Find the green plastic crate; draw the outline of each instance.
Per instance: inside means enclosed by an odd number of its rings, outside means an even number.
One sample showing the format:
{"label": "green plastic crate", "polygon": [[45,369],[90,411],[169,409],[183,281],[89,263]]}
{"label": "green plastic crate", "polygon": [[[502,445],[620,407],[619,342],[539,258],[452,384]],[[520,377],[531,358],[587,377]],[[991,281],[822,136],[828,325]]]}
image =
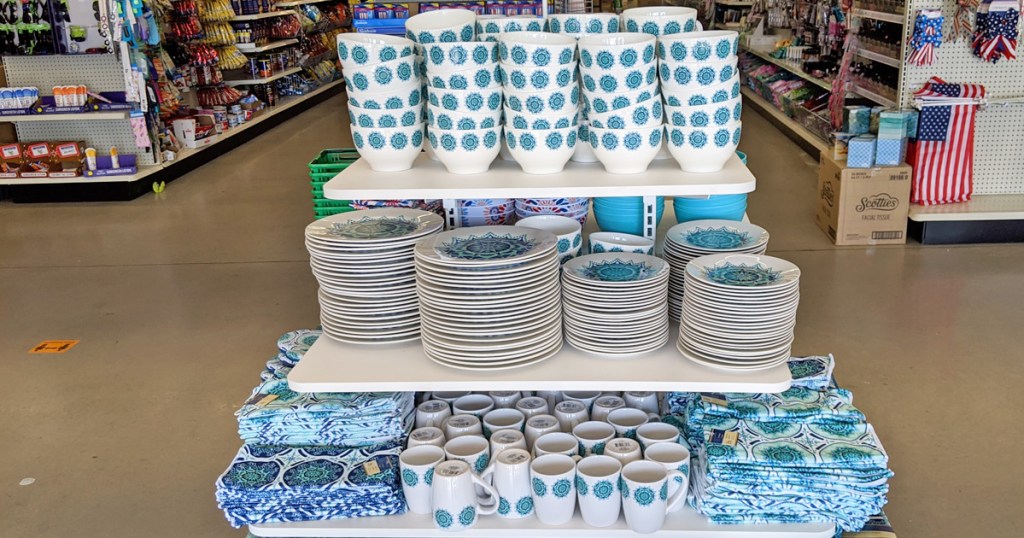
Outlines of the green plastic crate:
{"label": "green plastic crate", "polygon": [[329,173],[333,175],[338,173],[346,168],[352,163],[360,157],[355,149],[349,148],[342,149],[326,149],[321,151],[308,165],[311,174],[325,174]]}
{"label": "green plastic crate", "polygon": [[337,174],[337,172],[319,173],[312,173],[312,171],[309,175],[312,183],[317,183],[321,185],[334,178]]}
{"label": "green plastic crate", "polygon": [[350,207],[334,207],[330,208],[315,208],[314,211],[315,217],[318,219],[338,214],[347,212],[354,211],[354,209]]}
{"label": "green plastic crate", "polygon": [[335,200],[318,198],[313,200],[315,208],[350,208],[350,200]]}

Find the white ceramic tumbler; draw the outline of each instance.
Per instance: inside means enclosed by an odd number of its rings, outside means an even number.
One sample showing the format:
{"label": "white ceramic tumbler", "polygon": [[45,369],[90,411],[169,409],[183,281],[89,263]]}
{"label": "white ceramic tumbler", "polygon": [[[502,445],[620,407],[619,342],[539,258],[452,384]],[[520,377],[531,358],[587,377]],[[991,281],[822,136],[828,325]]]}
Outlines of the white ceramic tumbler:
{"label": "white ceramic tumbler", "polygon": [[[435,468],[431,489],[431,504],[434,523],[438,529],[446,531],[459,531],[471,528],[475,525],[478,515],[492,515],[497,509],[497,494],[494,488],[474,473],[466,462],[459,460],[441,462]],[[484,494],[476,493],[478,487]]]}
{"label": "white ceramic tumbler", "polygon": [[627,526],[635,532],[643,534],[656,532],[662,527],[666,514],[683,500],[685,492],[680,490],[670,497],[668,493],[668,482],[681,475],[679,471],[668,471],[659,463],[651,461],[636,461],[628,464],[622,469],[622,487],[623,510]]}
{"label": "white ceramic tumbler", "polygon": [[420,514],[431,514],[431,485],[435,466],[445,460],[445,453],[443,449],[432,445],[421,445],[406,450],[401,453],[399,460],[403,492],[410,512]]}

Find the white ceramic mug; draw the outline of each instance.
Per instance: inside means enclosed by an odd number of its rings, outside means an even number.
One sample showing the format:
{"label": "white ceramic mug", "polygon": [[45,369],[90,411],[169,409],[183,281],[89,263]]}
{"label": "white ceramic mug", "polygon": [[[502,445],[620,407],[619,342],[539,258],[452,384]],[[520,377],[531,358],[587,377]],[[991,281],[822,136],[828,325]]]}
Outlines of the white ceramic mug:
{"label": "white ceramic mug", "polygon": [[473,435],[467,435],[452,439],[445,443],[444,450],[448,460],[459,460],[464,461],[471,466],[474,472],[479,474],[485,470],[490,460],[490,446],[488,441],[481,436]]}
{"label": "white ceramic mug", "polygon": [[546,399],[539,397],[525,397],[516,402],[515,408],[523,413],[528,418],[538,415],[548,415],[550,408]]}
{"label": "white ceramic mug", "polygon": [[420,445],[402,452],[399,459],[403,492],[410,512],[420,514],[431,514],[431,486],[435,466],[445,460],[445,451],[437,446],[429,445]]}
{"label": "white ceramic mug", "polygon": [[545,414],[530,417],[527,420],[524,433],[528,449],[532,451],[537,439],[546,434],[561,431],[559,421],[553,416]]}
{"label": "white ceramic mug", "polygon": [[610,424],[600,421],[588,421],[580,424],[573,428],[573,435],[576,439],[579,445],[580,456],[587,457],[594,455],[602,455],[608,442],[615,438],[615,429]]}
{"label": "white ceramic mug", "polygon": [[443,448],[446,439],[444,433],[440,428],[434,427],[426,427],[413,430],[409,435],[407,449],[422,445],[430,445]]}
{"label": "white ceramic mug", "polygon": [[659,463],[651,461],[635,461],[623,466],[621,489],[622,487],[623,509],[627,526],[635,532],[644,534],[656,532],[662,527],[666,514],[683,500],[685,492],[679,489],[672,497],[668,493],[668,482],[681,475],[680,471],[669,471]]}
{"label": "white ceramic mug", "polygon": [[678,443],[680,436],[678,428],[669,424],[660,422],[650,422],[637,428],[636,434],[637,439],[645,451],[655,444],[664,443]]}
{"label": "white ceramic mug", "polygon": [[443,428],[446,439],[451,440],[458,437],[466,435],[482,435],[483,431],[481,423],[479,419],[472,415],[453,415],[444,421]]}
{"label": "white ceramic mug", "polygon": [[606,421],[609,413],[614,410],[620,408],[625,407],[625,402],[620,396],[602,394],[594,403],[590,419],[597,421]]}
{"label": "white ceramic mug", "polygon": [[535,511],[540,522],[546,525],[561,525],[570,521],[574,515],[576,502],[575,485],[575,461],[568,456],[557,454],[548,454],[534,459],[530,466],[533,499]]}
{"label": "white ceramic mug", "polygon": [[[472,472],[469,464],[460,460],[441,462],[435,468],[431,490],[431,502],[434,524],[439,529],[447,531],[459,531],[473,527],[479,515],[493,514],[497,509],[497,503],[492,502],[498,497],[494,488]],[[478,487],[484,494],[477,494]]]}
{"label": "white ceramic mug", "polygon": [[577,475],[576,485],[579,507],[584,522],[593,527],[606,527],[615,523],[618,519],[622,500],[619,489],[619,483],[622,464],[617,460],[608,456],[590,456],[578,462],[576,470]]}
{"label": "white ceramic mug", "polygon": [[578,401],[584,404],[589,413],[593,403],[601,394],[599,391],[563,391],[562,396],[563,400],[573,400]]}
{"label": "white ceramic mug", "polygon": [[632,439],[636,439],[636,429],[647,423],[652,417],[645,412],[638,409],[626,407],[614,410],[609,413],[607,420],[615,429],[618,436]]}
{"label": "white ceramic mug", "polygon": [[520,391],[492,391],[488,393],[494,402],[496,408],[512,408],[518,400],[522,398],[522,395]]}
{"label": "white ceramic mug", "polygon": [[553,409],[557,403],[562,402],[562,395],[561,391],[537,391],[536,396],[544,399],[547,401],[549,409]]}
{"label": "white ceramic mug", "polygon": [[604,455],[612,457],[620,462],[624,466],[632,462],[642,460],[642,451],[638,442],[632,439],[624,438],[615,438],[605,444]]}
{"label": "white ceramic mug", "polygon": [[450,405],[457,399],[463,396],[471,394],[469,391],[443,391],[439,392],[432,392],[432,399],[444,401]]}
{"label": "white ceramic mug", "polygon": [[589,413],[584,403],[574,400],[566,400],[556,404],[554,416],[558,419],[562,432],[571,432],[576,425],[589,420]]}
{"label": "white ceramic mug", "polygon": [[428,400],[417,406],[415,424],[415,428],[432,427],[437,427],[443,424],[444,420],[451,416],[452,414],[449,404],[441,400]]}
{"label": "white ceramic mug", "polygon": [[517,430],[502,430],[492,434],[490,440],[491,452],[492,456],[496,455],[507,449],[517,448],[519,449],[528,450],[527,444],[523,433]]}
{"label": "white ceramic mug", "polygon": [[535,458],[548,454],[560,454],[572,457],[579,455],[579,445],[576,439],[573,435],[558,431],[558,432],[547,433],[536,440],[533,451]]}
{"label": "white ceramic mug", "polygon": [[494,402],[491,397],[483,394],[471,394],[461,397],[455,400],[452,405],[453,414],[457,415],[462,414],[472,415],[481,418],[494,408]]}
{"label": "white ceramic mug", "polygon": [[652,392],[626,391],[623,396],[626,406],[642,410],[648,413],[657,415],[660,411],[658,393]]}
{"label": "white ceramic mug", "polygon": [[[675,476],[669,482],[668,494],[672,496],[681,488],[685,498],[689,484],[690,462],[690,452],[684,445],[673,443],[659,443],[645,449],[645,459],[662,464],[668,470],[674,470],[679,472],[682,476]],[[682,506],[682,502],[670,508],[670,512],[678,511]]]}
{"label": "white ceramic mug", "polygon": [[515,409],[501,408],[503,409],[494,409],[487,413],[483,418],[483,429],[485,437],[489,438],[496,432],[503,430],[513,430],[520,431],[524,428],[525,422],[525,417],[522,412]]}
{"label": "white ceramic mug", "polygon": [[501,518],[518,519],[533,515],[534,510],[530,472],[531,457],[527,451],[520,449],[507,449],[496,455],[489,467],[481,475],[484,480],[491,482],[498,494],[498,504],[497,513]]}

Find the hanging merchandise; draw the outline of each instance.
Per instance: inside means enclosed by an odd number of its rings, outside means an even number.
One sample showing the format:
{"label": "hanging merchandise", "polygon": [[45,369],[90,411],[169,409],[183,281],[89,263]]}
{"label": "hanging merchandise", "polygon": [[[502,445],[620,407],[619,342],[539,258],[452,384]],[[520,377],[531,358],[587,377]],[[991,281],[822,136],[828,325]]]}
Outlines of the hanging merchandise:
{"label": "hanging merchandise", "polygon": [[972,27],[971,16],[977,9],[979,4],[979,0],[956,0],[957,8],[950,26],[950,31],[947,37],[947,42],[953,42],[971,39],[974,33]]}
{"label": "hanging merchandise", "polygon": [[985,0],[978,9],[973,44],[973,53],[983,60],[995,63],[1001,58],[1011,60],[1016,58],[1016,50],[1019,33],[1018,29],[1021,6],[1020,0]]}
{"label": "hanging merchandise", "polygon": [[937,48],[942,44],[942,27],[944,19],[941,10],[920,10],[915,20],[914,33],[910,40],[910,47],[911,51],[907,59],[907,64],[918,66],[932,65],[935,61]]}
{"label": "hanging merchandise", "polygon": [[915,143],[910,145],[907,161],[913,166],[911,202],[926,205],[962,202],[970,200],[973,188],[974,131],[978,100],[985,98],[985,87],[978,84],[961,84],[947,83],[938,77],[933,77],[913,96],[922,103]]}

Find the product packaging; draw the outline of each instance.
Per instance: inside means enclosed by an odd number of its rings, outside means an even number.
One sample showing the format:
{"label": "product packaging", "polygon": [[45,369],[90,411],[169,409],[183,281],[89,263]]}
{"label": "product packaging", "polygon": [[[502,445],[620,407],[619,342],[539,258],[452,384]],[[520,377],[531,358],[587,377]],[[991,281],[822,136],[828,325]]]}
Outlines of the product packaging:
{"label": "product packaging", "polygon": [[836,132],[832,134],[833,142],[833,158],[839,161],[845,161],[847,158],[849,141],[855,136],[851,133]]}
{"label": "product packaging", "polygon": [[8,179],[17,177],[23,163],[23,157],[21,144],[14,142],[0,145],[0,178]]}
{"label": "product packaging", "polygon": [[880,116],[883,111],[887,108],[883,106],[876,106],[871,108],[869,132],[876,135],[879,133],[880,120]]}
{"label": "product packaging", "polygon": [[907,143],[907,139],[903,138],[888,138],[878,137],[876,143],[875,166],[899,166],[904,160],[906,155]]}
{"label": "product packaging", "polygon": [[50,142],[32,142],[23,144],[23,162],[20,173],[20,177],[46,177],[48,173],[53,165],[53,154]]}
{"label": "product packaging", "polygon": [[873,136],[862,135],[851,138],[848,144],[847,166],[851,168],[870,168],[874,165],[874,161],[876,150],[876,138]]}
{"label": "product packaging", "polygon": [[847,106],[844,110],[844,132],[848,132],[857,135],[863,135],[870,133],[871,112],[871,108],[864,106]]}
{"label": "product packaging", "polygon": [[846,167],[823,152],[820,163],[818,188],[819,198],[816,223],[837,245],[905,244],[911,182],[911,167],[907,165],[892,167],[868,169],[856,169]]}
{"label": "product packaging", "polygon": [[48,173],[48,177],[75,177],[81,175],[82,171],[82,162],[84,155],[84,142],[70,142],[58,142],[51,144],[53,165]]}

